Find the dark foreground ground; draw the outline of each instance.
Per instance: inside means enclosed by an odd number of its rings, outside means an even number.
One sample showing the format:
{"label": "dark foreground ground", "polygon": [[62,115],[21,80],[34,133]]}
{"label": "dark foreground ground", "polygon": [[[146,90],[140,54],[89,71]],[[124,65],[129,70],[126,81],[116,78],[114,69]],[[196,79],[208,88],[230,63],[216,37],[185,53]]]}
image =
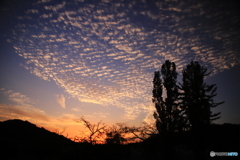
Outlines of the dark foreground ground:
{"label": "dark foreground ground", "polygon": [[155,136],[143,142],[125,145],[93,145],[85,143],[76,143],[60,135],[48,131],[43,128],[39,128],[32,124],[26,121],[16,120],[7,120],[9,121],[0,122],[0,143],[1,147],[0,152],[0,159],[3,160],[56,160],[74,159],[87,160],[101,159],[110,160],[145,160],[176,159],[180,160],[209,159],[239,159],[240,157],[218,157],[220,156],[210,157],[210,151],[219,152],[236,152],[240,153],[240,125],[227,124],[221,125],[214,125],[204,134],[199,134],[197,135],[189,132],[178,134],[161,136]]}

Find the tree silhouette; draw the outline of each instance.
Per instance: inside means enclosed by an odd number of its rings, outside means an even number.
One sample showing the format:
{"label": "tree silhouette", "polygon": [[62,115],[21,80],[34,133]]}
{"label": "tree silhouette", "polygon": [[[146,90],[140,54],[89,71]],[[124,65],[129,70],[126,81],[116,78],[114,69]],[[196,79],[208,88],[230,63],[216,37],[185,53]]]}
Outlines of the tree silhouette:
{"label": "tree silhouette", "polygon": [[[162,65],[162,66],[161,70],[163,82],[161,80],[159,71],[155,71],[155,73],[153,81],[153,103],[155,103],[156,111],[155,113],[154,111],[154,117],[156,120],[156,125],[159,132],[160,133],[173,132],[177,130],[180,119],[179,113],[180,113],[178,101],[179,98],[178,87],[176,84],[177,80],[177,75],[175,63],[168,60]],[[166,92],[166,97],[164,100],[162,96],[163,91],[163,87],[165,88]]]}
{"label": "tree silhouette", "polygon": [[122,143],[126,140],[120,135],[122,134],[118,133],[110,132],[106,134],[107,136],[106,140],[106,144],[124,144]]}
{"label": "tree silhouette", "polygon": [[154,75],[153,84],[153,89],[152,94],[153,92],[153,96],[152,100],[154,104],[155,103],[156,112],[153,113],[154,117],[156,120],[156,127],[159,133],[165,133],[167,129],[166,118],[166,107],[163,101],[162,94],[162,82],[160,77],[160,73],[159,71],[155,71]]}
{"label": "tree silhouette", "polygon": [[184,91],[182,99],[182,103],[181,108],[183,109],[184,113],[187,117],[192,130],[203,130],[203,127],[209,126],[213,120],[219,119],[220,112],[215,114],[211,113],[211,108],[213,108],[225,102],[215,103],[213,99],[217,94],[216,93],[217,88],[215,84],[211,85],[206,85],[208,84],[204,83],[204,78],[210,74],[210,73],[211,72],[207,73],[207,68],[202,67],[198,62],[196,62],[192,61],[187,67],[183,69],[183,83],[181,87],[182,90]]}
{"label": "tree silhouette", "polygon": [[105,129],[106,135],[107,136],[105,140],[106,143],[109,144],[122,144],[128,140],[125,137],[126,135],[129,131],[128,127],[123,123],[117,123],[116,125],[112,125],[112,126]]}
{"label": "tree silhouette", "polygon": [[134,136],[129,139],[131,140],[137,141],[136,140],[144,141],[151,137],[152,136],[158,134],[158,131],[156,127],[154,126],[156,125],[149,124],[145,122],[142,122],[142,125],[138,127],[133,126],[131,127],[126,127],[128,128],[128,132],[132,134]]}
{"label": "tree silhouette", "polygon": [[178,106],[179,106],[178,102],[177,102],[179,98],[178,87],[176,84],[177,80],[177,77],[176,66],[174,62],[170,62],[168,59],[162,66],[161,71],[163,79],[163,84],[166,90],[166,96],[165,101],[167,117],[166,119],[167,121],[167,130],[170,132],[174,132],[177,128],[177,122],[180,121],[179,116],[179,110]]}
{"label": "tree silhouette", "polygon": [[90,133],[87,139],[81,141],[85,141],[92,144],[96,144],[97,143],[97,139],[101,138],[104,133],[105,135],[105,130],[107,126],[108,125],[106,125],[100,121],[96,124],[92,124],[84,118],[82,117],[81,116],[80,120],[75,120],[76,122],[83,123],[83,124],[90,132]]}

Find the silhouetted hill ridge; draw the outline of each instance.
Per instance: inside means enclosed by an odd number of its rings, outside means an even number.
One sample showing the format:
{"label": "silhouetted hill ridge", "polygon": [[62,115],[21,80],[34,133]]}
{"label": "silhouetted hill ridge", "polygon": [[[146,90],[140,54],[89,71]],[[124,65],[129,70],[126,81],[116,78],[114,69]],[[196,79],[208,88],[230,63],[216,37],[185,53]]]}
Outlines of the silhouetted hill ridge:
{"label": "silhouetted hill ridge", "polygon": [[2,137],[16,141],[20,139],[28,140],[31,141],[35,141],[35,142],[40,140],[43,141],[52,141],[56,143],[70,144],[73,143],[72,141],[68,139],[61,135],[55,134],[57,133],[51,132],[49,131],[44,128],[40,128],[33,124],[27,121],[17,120],[19,119],[15,119],[13,120],[9,120],[2,122],[0,122],[0,131],[1,129],[0,135],[2,139]]}
{"label": "silhouetted hill ridge", "polygon": [[44,159],[44,156],[50,156],[56,157],[56,155],[61,155],[60,153],[66,148],[73,148],[76,143],[68,139],[63,136],[49,131],[43,128],[40,128],[33,124],[27,121],[18,120],[17,118],[13,120],[9,120],[0,122],[0,143],[3,149],[1,154],[12,157],[12,159],[27,159],[32,156],[36,156],[40,159]]}

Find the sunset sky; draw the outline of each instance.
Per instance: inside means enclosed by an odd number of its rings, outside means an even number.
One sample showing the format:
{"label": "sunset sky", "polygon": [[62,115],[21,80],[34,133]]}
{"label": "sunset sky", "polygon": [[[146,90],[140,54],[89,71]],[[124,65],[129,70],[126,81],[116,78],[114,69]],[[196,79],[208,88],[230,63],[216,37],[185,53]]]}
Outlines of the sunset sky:
{"label": "sunset sky", "polygon": [[93,124],[101,120],[109,125],[119,122],[126,123],[130,125],[140,125],[143,121],[149,123],[153,122],[152,83],[154,71],[159,70],[166,59],[176,63],[179,82],[181,82],[181,70],[192,60],[198,61],[202,65],[208,68],[212,73],[206,80],[207,84],[216,84],[218,94],[215,98],[216,102],[226,102],[212,111],[217,112],[222,111],[221,118],[215,123],[240,123],[240,22],[237,1],[229,0],[224,3],[220,1],[210,0],[195,1],[189,0],[65,0],[26,0],[21,1],[7,0],[1,2],[0,37],[0,121],[11,119],[18,119],[27,120],[35,124],[54,130],[66,128],[66,132],[71,136],[77,135],[82,126],[74,120],[83,116]]}

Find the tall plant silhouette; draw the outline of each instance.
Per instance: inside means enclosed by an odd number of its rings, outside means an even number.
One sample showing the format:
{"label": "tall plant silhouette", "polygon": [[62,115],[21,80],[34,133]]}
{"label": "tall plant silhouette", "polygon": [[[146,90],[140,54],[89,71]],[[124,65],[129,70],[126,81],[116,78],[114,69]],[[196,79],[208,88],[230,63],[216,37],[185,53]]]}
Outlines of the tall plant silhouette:
{"label": "tall plant silhouette", "polygon": [[210,74],[210,73],[211,72],[207,73],[207,68],[202,67],[199,63],[195,61],[191,61],[191,62],[187,67],[183,69],[183,82],[181,86],[182,91],[183,89],[182,103],[181,107],[188,119],[192,130],[202,130],[204,126],[205,127],[211,124],[211,121],[215,120],[220,118],[220,112],[218,113],[213,114],[211,110],[211,108],[213,108],[225,102],[215,103],[213,99],[217,94],[216,93],[217,88],[215,84],[209,85],[208,85],[204,82],[204,78]]}
{"label": "tall plant silhouette", "polygon": [[[156,125],[159,132],[160,133],[173,132],[177,130],[178,126],[178,122],[180,121],[178,103],[179,94],[178,91],[178,87],[176,84],[177,80],[177,76],[176,67],[175,63],[168,60],[162,65],[161,71],[162,75],[162,80],[160,77],[160,73],[159,71],[155,71],[155,73],[153,81],[153,103],[155,103],[156,112],[154,112],[154,117],[156,120]],[[166,96],[165,100],[162,96],[163,92],[163,86],[166,91]]]}
{"label": "tall plant silhouette", "polygon": [[162,94],[162,82],[160,77],[160,73],[159,71],[155,71],[154,75],[153,84],[153,98],[152,100],[155,105],[156,110],[153,115],[156,120],[156,126],[159,133],[165,133],[167,129],[166,126],[166,107],[163,101]]}

